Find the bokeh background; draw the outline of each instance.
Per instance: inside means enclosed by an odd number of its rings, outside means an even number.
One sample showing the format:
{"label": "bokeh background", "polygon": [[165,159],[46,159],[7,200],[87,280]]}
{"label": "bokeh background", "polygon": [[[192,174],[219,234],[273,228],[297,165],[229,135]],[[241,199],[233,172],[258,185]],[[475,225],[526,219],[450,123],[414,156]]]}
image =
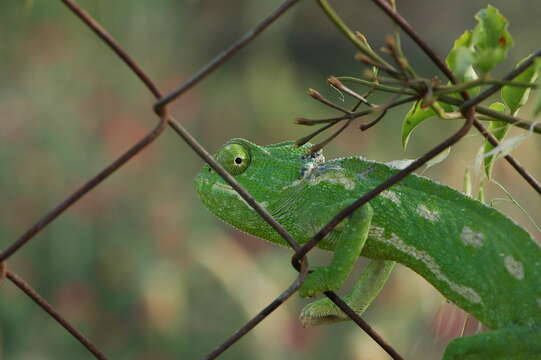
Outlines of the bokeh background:
{"label": "bokeh background", "polygon": [[[70,209],[9,260],[9,266],[28,281],[112,359],[200,359],[284,290],[297,275],[288,263],[291,252],[241,234],[215,219],[199,203],[191,182],[203,163],[169,128],[161,138]],[[157,122],[151,108],[154,100],[135,76],[59,1],[2,0],[0,8],[0,248],[6,247],[56,204],[128,148]],[[305,90],[311,86],[337,102],[341,97],[325,85],[327,75],[361,75],[362,67],[353,58],[355,50],[321,13],[313,0],[301,3],[231,61],[171,106],[171,113],[212,152],[231,137],[246,137],[262,145],[300,137],[313,129],[292,124],[295,117],[323,117],[336,114],[308,97]],[[79,4],[89,11],[145,69],[163,91],[173,89],[280,3],[274,0],[197,1],[81,0]],[[408,269],[400,267],[364,318],[408,359],[438,359],[449,337],[457,335],[462,318],[429,284]],[[301,328],[296,316],[306,302],[295,296],[223,355],[222,359],[388,359],[360,329],[350,323],[307,329]],[[89,353],[11,283],[0,283],[0,358],[10,360],[43,359],[88,359]],[[426,123],[414,134],[406,153],[400,146],[401,119],[408,108],[391,111],[382,123],[364,134],[353,127],[326,148],[326,157],[356,154],[383,161],[417,157],[457,128],[460,123],[435,121]],[[411,0],[398,2],[402,12],[440,55],[445,55],[463,29],[474,27],[474,14],[487,3],[483,1],[460,2]],[[520,59],[537,48],[541,5],[537,1],[490,1],[509,19],[516,44],[507,62],[495,72],[506,72]],[[377,49],[394,27],[370,1],[334,1],[337,9],[352,27],[365,33]],[[473,133],[454,148],[448,160],[428,170],[425,174],[460,189],[465,168],[472,167],[482,138]],[[541,221],[539,196],[505,163],[498,163],[494,174],[536,221]],[[540,137],[533,134],[513,153],[537,178],[541,178]],[[420,73],[428,77],[437,73],[432,65],[408,40],[403,40],[407,55]],[[496,205],[540,238],[526,216],[506,201]],[[324,263],[329,256],[315,250],[312,263]],[[486,195],[490,199],[505,197],[492,186]]]}

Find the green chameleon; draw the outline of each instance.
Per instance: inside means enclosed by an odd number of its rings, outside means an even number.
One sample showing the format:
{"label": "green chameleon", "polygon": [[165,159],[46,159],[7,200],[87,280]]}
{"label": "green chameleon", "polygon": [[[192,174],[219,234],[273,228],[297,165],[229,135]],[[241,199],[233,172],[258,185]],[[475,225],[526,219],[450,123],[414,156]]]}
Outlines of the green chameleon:
{"label": "green chameleon", "polygon": [[[455,339],[447,347],[443,359],[541,359],[541,247],[528,233],[500,212],[453,189],[421,176],[410,175],[353,213],[319,243],[319,247],[335,252],[330,265],[317,268],[308,275],[300,290],[300,296],[311,297],[326,291],[340,289],[360,255],[373,259],[365,268],[345,301],[359,314],[365,310],[382,288],[396,261],[411,268],[434,286],[449,300],[475,317],[492,331]],[[292,141],[262,147],[242,139],[231,139],[214,157],[300,243],[304,243],[343,208],[399,170],[390,163],[376,162],[357,157],[342,158],[326,161],[321,152],[309,153],[309,144],[298,148]],[[201,200],[212,213],[240,230],[281,245],[288,245],[217,173],[206,165],[195,181]],[[349,319],[327,298],[306,305],[300,316],[303,326],[324,324]]]}

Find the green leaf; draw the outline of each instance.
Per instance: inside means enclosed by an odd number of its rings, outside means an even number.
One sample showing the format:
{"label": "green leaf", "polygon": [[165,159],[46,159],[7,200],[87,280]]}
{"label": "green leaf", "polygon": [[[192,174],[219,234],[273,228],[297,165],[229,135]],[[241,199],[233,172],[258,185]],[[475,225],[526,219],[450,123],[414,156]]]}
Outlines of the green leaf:
{"label": "green leaf", "polygon": [[[486,176],[491,180],[491,175],[494,163],[497,158],[497,154],[486,155],[495,148],[488,140],[485,140],[484,145],[484,168]],[[490,121],[489,123],[488,130],[499,142],[503,139],[509,128],[509,123],[501,121]],[[504,104],[499,102],[496,102],[490,105],[490,109],[500,112],[505,112],[506,108]]]}
{"label": "green leaf", "polygon": [[402,144],[404,149],[406,149],[410,136],[412,132],[419,124],[428,119],[437,116],[435,112],[431,107],[425,108],[421,108],[421,101],[417,101],[410,109],[407,114],[403,122],[402,129]]}
{"label": "green leaf", "polygon": [[[467,82],[475,80],[478,78],[477,74],[473,68],[473,64],[475,60],[474,50],[471,41],[472,31],[465,31],[454,43],[453,47],[445,59],[446,63],[453,72],[458,82]],[[480,86],[467,91],[473,97],[477,95],[480,91]],[[459,93],[454,93],[450,96],[460,97]]]}
{"label": "green leaf", "polygon": [[471,42],[475,49],[475,58],[474,67],[484,74],[488,73],[492,68],[504,60],[507,55],[508,51],[513,44],[512,38],[510,34],[507,30],[508,22],[495,7],[489,5],[477,13],[476,18],[478,22],[472,33]]}
{"label": "green leaf", "polygon": [[[536,100],[533,108],[533,112],[534,116],[537,116],[541,111],[541,77],[538,76],[536,83],[537,87],[536,96]],[[541,60],[540,58],[536,58],[534,62],[539,69],[541,66]]]}
{"label": "green leaf", "polygon": [[[511,86],[507,85],[502,88],[501,93],[502,98],[506,104],[509,108],[512,115],[516,115],[519,109],[527,102],[531,89],[531,88]],[[516,77],[513,81],[520,82],[535,82],[538,76],[539,72],[539,65],[535,62],[523,72]],[[520,66],[523,62],[530,58],[529,56],[519,62],[516,67]]]}
{"label": "green leaf", "polygon": [[445,60],[450,69],[455,73],[455,75],[460,82],[462,82],[465,74],[469,67],[471,67],[474,62],[473,48],[471,44],[471,38],[472,34],[471,31],[465,31],[456,41],[455,39],[454,45]]}

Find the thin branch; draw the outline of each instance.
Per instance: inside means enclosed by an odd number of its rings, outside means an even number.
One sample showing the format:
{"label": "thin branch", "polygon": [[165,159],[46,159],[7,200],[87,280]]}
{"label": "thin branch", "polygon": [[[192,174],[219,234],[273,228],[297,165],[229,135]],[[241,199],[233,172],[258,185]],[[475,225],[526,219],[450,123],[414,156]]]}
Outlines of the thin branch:
{"label": "thin branch", "polygon": [[297,146],[301,146],[305,144],[311,140],[313,138],[324,131],[333,126],[338,122],[334,121],[305,136],[297,140],[296,143]]}
{"label": "thin branch", "polygon": [[520,82],[508,81],[492,79],[482,79],[480,78],[472,81],[460,83],[456,85],[452,86],[443,86],[435,89],[435,95],[444,95],[454,93],[461,91],[466,90],[477,87],[493,84],[504,86],[510,86],[515,87],[536,89],[537,85],[533,83],[525,82]]}
{"label": "thin branch", "polygon": [[[537,124],[518,117],[495,111],[489,108],[478,105],[476,108],[476,112],[489,117],[489,119],[479,117],[478,120],[489,120],[487,121],[498,120],[512,124],[514,126],[541,134],[541,124]],[[350,81],[380,91],[398,94],[409,94],[413,95],[417,94],[413,90],[388,86],[374,83],[366,80],[353,77],[341,76],[336,78],[342,81]],[[446,95],[441,95],[439,89],[436,93],[439,101],[460,107],[465,102],[457,98]],[[455,89],[460,90],[459,85]],[[334,118],[339,120],[341,118]],[[513,84],[512,81],[509,85]],[[457,92],[456,90],[451,92]]]}
{"label": "thin branch", "polygon": [[[488,121],[497,120],[506,122],[520,128],[537,133],[541,134],[541,124],[530,122],[521,118],[503,113],[478,105],[475,109],[477,113],[484,115],[489,117],[490,119],[479,118],[479,120],[490,120]],[[460,107],[464,102],[459,99],[449,96],[441,96],[438,100],[446,103]]]}
{"label": "thin branch", "polygon": [[327,79],[328,83],[340,91],[344,92],[349,95],[351,96],[370,107],[375,107],[377,106],[373,104],[369,102],[369,101],[359,94],[350,89],[341,82],[340,81],[340,80],[333,76],[332,76]]}
{"label": "thin branch", "polygon": [[339,121],[349,119],[353,120],[357,118],[379,112],[382,112],[394,107],[408,103],[413,102],[420,98],[417,96],[410,96],[403,99],[392,102],[382,106],[378,106],[362,111],[349,113],[342,116],[332,118],[318,119],[314,119],[298,118],[295,120],[297,124],[309,126],[326,123],[335,123]]}
{"label": "thin branch", "polygon": [[343,112],[343,113],[351,115],[350,111],[344,108],[337,105],[331,101],[322,96],[319,92],[313,89],[308,89],[308,93],[311,97],[327,106],[339,111]]}
{"label": "thin branch", "polygon": [[447,66],[443,61],[434,51],[417,33],[409,23],[401,16],[384,0],[372,0],[379,7],[411,38],[425,53],[432,61],[447,77],[451,82],[456,84],[457,82],[452,71]]}
{"label": "thin branch", "polygon": [[[415,78],[414,74],[415,74],[408,62],[401,52],[397,47],[397,39],[394,35],[390,35],[385,38],[385,42],[386,46],[382,50],[390,55],[393,59],[397,66],[401,74],[400,79],[407,83],[407,80],[411,78]],[[394,34],[398,35],[397,30]]]}
{"label": "thin branch", "polygon": [[345,115],[336,117],[319,119],[295,118],[294,122],[299,125],[312,126],[322,124],[333,123],[333,124],[339,121],[350,118],[350,115]]}
{"label": "thin branch", "polygon": [[326,0],[318,0],[318,4],[327,16],[344,35],[360,50],[363,55],[372,60],[372,64],[378,67],[384,71],[395,76],[399,74],[399,72],[370,48],[365,41],[363,41],[352,31],[349,28],[329,4]]}
{"label": "thin branch", "polygon": [[387,113],[387,109],[385,109],[384,111],[373,120],[365,124],[361,124],[359,128],[360,128],[361,131],[365,131],[374,126],[382,120]]}
{"label": "thin branch", "polygon": [[340,76],[336,78],[342,81],[347,81],[354,82],[373,89],[385,92],[401,94],[416,95],[418,93],[413,90],[401,87],[401,88],[384,85],[366,80],[353,77],[345,76]]}
{"label": "thin branch", "polygon": [[310,152],[314,153],[320,150],[324,147],[341,133],[350,125],[352,120],[350,119],[344,123],[339,129],[326,139],[319,143],[314,145],[310,148]]}
{"label": "thin branch", "polygon": [[[392,9],[385,0],[373,0],[376,4],[386,12],[393,21],[399,25],[438,67],[448,78],[454,84],[458,83],[453,73],[445,63],[444,61],[439,58],[428,44],[423,40],[419,36],[406,20]],[[500,89],[504,85],[500,84],[496,84],[480,94],[473,99],[471,99],[466,91],[461,91],[460,94],[465,101],[460,108],[463,114],[467,111],[474,109],[478,103]],[[504,157],[532,187],[535,191],[539,192],[539,185],[536,181],[532,181],[533,177],[523,168],[518,163],[510,154]],[[519,66],[503,78],[504,81],[510,81],[524,71],[534,62],[536,57],[541,56],[541,48],[532,56],[526,60]],[[494,146],[498,146],[499,142],[491,135],[477,119],[473,116],[474,120],[473,123],[478,131]]]}
{"label": "thin branch", "polygon": [[[405,67],[401,59],[407,60],[402,48],[402,46],[399,26],[395,24],[394,29],[393,35],[394,39],[394,51],[396,54],[396,60],[400,65],[400,66],[405,68],[409,78],[417,78],[417,75],[412,66],[406,61]],[[396,0],[389,0],[391,7],[396,11],[397,9]]]}

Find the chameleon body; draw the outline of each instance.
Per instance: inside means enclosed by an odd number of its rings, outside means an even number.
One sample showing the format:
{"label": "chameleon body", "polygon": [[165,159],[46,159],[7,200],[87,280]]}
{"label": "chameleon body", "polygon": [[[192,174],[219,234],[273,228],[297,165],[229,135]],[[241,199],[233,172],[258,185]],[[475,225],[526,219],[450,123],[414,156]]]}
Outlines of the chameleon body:
{"label": "chameleon body", "polygon": [[[367,265],[353,289],[345,299],[356,312],[362,313],[382,288],[395,262],[405,265],[422,276],[450,301],[474,316],[491,330],[480,334],[454,339],[447,348],[443,359],[541,359],[541,247],[526,231],[500,212],[449,187],[417,175],[410,175],[353,213],[320,242],[319,247],[335,252],[331,264],[310,273],[300,290],[301,296],[313,296],[328,290],[337,290],[346,279],[360,254],[374,260]],[[266,146],[259,146],[243,139],[231,139],[214,156],[299,243],[304,243],[342,209],[398,171],[390,164],[371,161],[357,157],[342,158],[326,161],[321,153],[310,154],[308,145],[297,147],[292,141]],[[238,229],[277,244],[286,245],[283,239],[216,173],[207,164],[196,179],[196,188],[204,205],[217,216]],[[304,325],[316,325],[348,319],[329,299],[322,299],[304,307],[300,318]]]}

